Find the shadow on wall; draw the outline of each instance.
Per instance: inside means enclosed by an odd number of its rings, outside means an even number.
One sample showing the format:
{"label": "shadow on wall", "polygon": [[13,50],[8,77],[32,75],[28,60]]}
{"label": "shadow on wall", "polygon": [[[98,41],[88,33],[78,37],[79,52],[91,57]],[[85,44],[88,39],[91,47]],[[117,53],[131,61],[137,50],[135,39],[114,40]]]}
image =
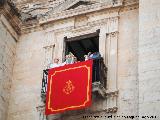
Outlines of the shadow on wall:
{"label": "shadow on wall", "polygon": [[5,0],[0,0],[0,6],[3,6],[5,2]]}

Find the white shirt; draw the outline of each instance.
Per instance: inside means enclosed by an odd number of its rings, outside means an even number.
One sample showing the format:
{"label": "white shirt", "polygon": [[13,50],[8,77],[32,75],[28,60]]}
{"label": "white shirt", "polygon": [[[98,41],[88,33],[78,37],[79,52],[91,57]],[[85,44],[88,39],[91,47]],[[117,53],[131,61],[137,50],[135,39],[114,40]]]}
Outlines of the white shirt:
{"label": "white shirt", "polygon": [[49,66],[49,68],[55,68],[60,66],[60,64],[55,63],[51,63]]}

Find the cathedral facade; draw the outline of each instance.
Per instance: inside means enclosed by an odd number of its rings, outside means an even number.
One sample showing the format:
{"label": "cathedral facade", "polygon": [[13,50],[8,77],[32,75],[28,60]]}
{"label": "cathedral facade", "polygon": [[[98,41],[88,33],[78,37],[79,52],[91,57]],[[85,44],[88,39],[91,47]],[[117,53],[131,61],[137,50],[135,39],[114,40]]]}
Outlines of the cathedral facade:
{"label": "cathedral facade", "polygon": [[[160,2],[157,0],[45,0],[2,0],[0,3],[0,120],[76,120],[74,119],[83,120],[127,120],[133,119],[138,120],[148,119],[159,120],[160,110],[160,40]],[[60,58],[60,63],[64,63],[64,58],[67,52],[72,52],[79,60],[83,59],[82,56],[86,54],[90,50],[98,51],[101,55],[106,68],[106,79],[103,79],[104,84],[95,88],[99,93],[92,93],[92,106],[85,109],[65,112],[54,115],[44,116],[45,103],[42,101],[42,97],[41,93],[43,72],[54,58]]]}

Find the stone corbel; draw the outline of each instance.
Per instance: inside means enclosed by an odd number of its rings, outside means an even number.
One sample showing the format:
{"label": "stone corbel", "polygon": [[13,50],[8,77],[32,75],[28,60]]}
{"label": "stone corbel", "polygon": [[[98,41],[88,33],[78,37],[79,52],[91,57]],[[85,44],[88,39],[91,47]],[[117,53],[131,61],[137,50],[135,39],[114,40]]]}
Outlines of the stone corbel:
{"label": "stone corbel", "polygon": [[45,109],[45,105],[40,105],[36,107],[38,113],[39,112],[44,112]]}
{"label": "stone corbel", "polygon": [[106,90],[103,85],[99,82],[96,82],[92,83],[92,93],[98,92],[98,93],[101,97],[106,98]]}
{"label": "stone corbel", "polygon": [[39,111],[39,120],[47,120],[47,119],[44,113],[45,111],[45,105],[40,105],[36,107],[37,111],[38,113]]}
{"label": "stone corbel", "polygon": [[118,90],[116,91],[106,91],[106,95],[107,99],[109,97],[118,97],[119,91]]}
{"label": "stone corbel", "polygon": [[107,114],[108,113],[116,113],[118,109],[118,107],[112,107],[114,108],[109,108],[105,110]]}
{"label": "stone corbel", "polygon": [[110,97],[117,97],[119,92],[120,91],[107,91],[104,87],[100,82],[95,82],[93,83],[92,84],[92,91],[93,93],[98,92],[98,94],[102,97],[106,99]]}

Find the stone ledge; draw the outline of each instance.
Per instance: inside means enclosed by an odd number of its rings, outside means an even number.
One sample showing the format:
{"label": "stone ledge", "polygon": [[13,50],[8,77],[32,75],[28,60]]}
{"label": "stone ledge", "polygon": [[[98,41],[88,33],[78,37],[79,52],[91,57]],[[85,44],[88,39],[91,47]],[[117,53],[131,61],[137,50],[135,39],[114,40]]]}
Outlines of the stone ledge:
{"label": "stone ledge", "polygon": [[[105,110],[93,111],[87,111],[84,113],[77,114],[73,115],[72,116],[74,118],[79,118],[83,116],[88,116],[92,114],[92,115],[104,112],[108,114],[113,114],[117,112],[118,111],[118,107],[111,107],[113,108],[103,109]],[[62,113],[63,114],[58,114],[58,116],[56,115],[49,115],[49,118],[53,120],[55,119],[53,118],[57,119],[58,118],[69,117],[72,115],[69,114],[66,115]],[[45,105],[41,105],[36,107],[37,110],[40,114],[42,116],[45,118],[46,117],[44,113],[45,111]]]}
{"label": "stone ledge", "polygon": [[[108,115],[113,114],[114,114],[118,111],[118,107],[113,107],[111,108],[110,108],[102,110],[91,112],[93,111],[86,111],[85,113],[74,115],[63,115],[59,118],[64,118],[71,117],[75,119],[82,118],[84,116],[93,116],[95,114],[106,113],[106,117],[108,113]],[[54,119],[53,118],[53,120],[54,120]]]}

